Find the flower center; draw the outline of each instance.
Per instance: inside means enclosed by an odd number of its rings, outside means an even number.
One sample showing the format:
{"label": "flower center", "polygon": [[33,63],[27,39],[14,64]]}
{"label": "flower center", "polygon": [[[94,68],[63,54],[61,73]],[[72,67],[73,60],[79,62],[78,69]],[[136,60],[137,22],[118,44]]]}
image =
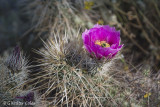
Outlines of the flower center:
{"label": "flower center", "polygon": [[95,44],[100,46],[104,48],[110,47],[110,46],[106,41],[102,41],[98,40],[95,42]]}

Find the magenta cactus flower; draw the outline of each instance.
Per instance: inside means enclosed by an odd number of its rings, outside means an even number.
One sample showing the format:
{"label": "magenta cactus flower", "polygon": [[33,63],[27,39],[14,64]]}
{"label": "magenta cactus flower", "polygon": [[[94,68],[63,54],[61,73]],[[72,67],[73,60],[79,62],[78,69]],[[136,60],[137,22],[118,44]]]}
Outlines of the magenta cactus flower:
{"label": "magenta cactus flower", "polygon": [[91,56],[95,56],[98,59],[100,59],[104,57],[108,59],[110,59],[114,57],[121,49],[123,46],[124,45],[120,45],[120,31],[116,31],[115,27],[111,27],[108,25],[100,25],[96,24],[95,26],[94,24],[94,27],[90,29],[85,31],[84,33],[83,31],[82,37],[84,45],[86,49],[91,55]]}

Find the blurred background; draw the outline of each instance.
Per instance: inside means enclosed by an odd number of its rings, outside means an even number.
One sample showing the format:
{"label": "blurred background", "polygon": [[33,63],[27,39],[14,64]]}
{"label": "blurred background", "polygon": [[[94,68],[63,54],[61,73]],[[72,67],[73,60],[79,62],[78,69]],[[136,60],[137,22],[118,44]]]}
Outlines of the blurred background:
{"label": "blurred background", "polygon": [[[0,0],[0,57],[4,57],[7,52],[12,52],[13,48],[18,45],[30,61],[29,64],[33,65],[36,64],[36,58],[42,57],[36,54],[33,50],[43,49],[43,44],[42,40],[46,41],[47,39],[56,35],[63,37],[65,33],[71,34],[74,32],[79,32],[80,37],[82,33],[86,29],[92,28],[95,24],[115,26],[114,27],[121,32],[121,44],[125,44],[121,52],[122,57],[118,63],[116,67],[121,71],[121,78],[115,77],[118,80],[124,78],[126,87],[131,87],[133,92],[134,92],[133,96],[136,96],[136,100],[140,102],[143,100],[144,107],[148,106],[155,107],[160,104],[160,86],[160,36],[160,0]],[[151,96],[149,99],[145,99]]]}
{"label": "blurred background", "polygon": [[130,67],[137,67],[144,66],[148,69],[153,73],[157,73],[160,68],[160,25],[160,0],[100,0],[96,1],[74,0],[21,0],[0,0],[0,53],[3,57],[3,52],[8,49],[17,45],[20,45],[23,51],[29,56],[31,60],[35,56],[32,50],[34,49],[38,49],[42,47],[42,43],[41,39],[47,39],[51,31],[56,32],[58,30],[63,32],[64,29],[71,29],[76,31],[79,28],[90,28],[96,23],[104,25],[108,24],[115,27],[121,31],[121,41],[124,45],[122,52],[124,56],[126,61],[126,65],[124,69],[130,69]]}

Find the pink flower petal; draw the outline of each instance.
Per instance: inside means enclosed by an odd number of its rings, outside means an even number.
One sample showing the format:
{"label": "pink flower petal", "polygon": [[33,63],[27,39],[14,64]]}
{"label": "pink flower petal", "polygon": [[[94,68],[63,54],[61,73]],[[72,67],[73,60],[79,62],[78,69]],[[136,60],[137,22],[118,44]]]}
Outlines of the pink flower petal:
{"label": "pink flower petal", "polygon": [[[84,45],[87,50],[90,54],[91,54],[95,53],[93,54],[99,59],[101,59],[103,57],[107,58],[111,58],[115,56],[121,49],[124,46],[122,45],[119,46],[120,42],[120,31],[116,31],[115,27],[111,27],[108,25],[100,25],[96,24],[95,26],[94,24],[94,27],[90,29],[85,31],[84,33],[83,31],[82,37]],[[97,40],[101,41],[105,41],[111,46],[109,47],[103,47],[99,45],[96,45],[95,43]]]}

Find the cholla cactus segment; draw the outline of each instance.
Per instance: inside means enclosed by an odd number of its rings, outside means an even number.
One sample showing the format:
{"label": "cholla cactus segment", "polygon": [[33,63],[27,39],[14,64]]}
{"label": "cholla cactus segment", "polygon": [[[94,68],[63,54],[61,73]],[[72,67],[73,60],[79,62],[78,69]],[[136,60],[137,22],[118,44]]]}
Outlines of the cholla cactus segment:
{"label": "cholla cactus segment", "polygon": [[111,27],[107,25],[100,25],[96,24],[98,25],[94,25],[94,27],[89,30],[86,30],[82,35],[83,40],[85,47],[91,55],[95,55],[98,59],[100,59],[104,57],[108,59],[109,58],[111,58],[115,56],[121,49],[123,45],[119,45],[120,43],[120,31],[116,31],[114,27]]}

